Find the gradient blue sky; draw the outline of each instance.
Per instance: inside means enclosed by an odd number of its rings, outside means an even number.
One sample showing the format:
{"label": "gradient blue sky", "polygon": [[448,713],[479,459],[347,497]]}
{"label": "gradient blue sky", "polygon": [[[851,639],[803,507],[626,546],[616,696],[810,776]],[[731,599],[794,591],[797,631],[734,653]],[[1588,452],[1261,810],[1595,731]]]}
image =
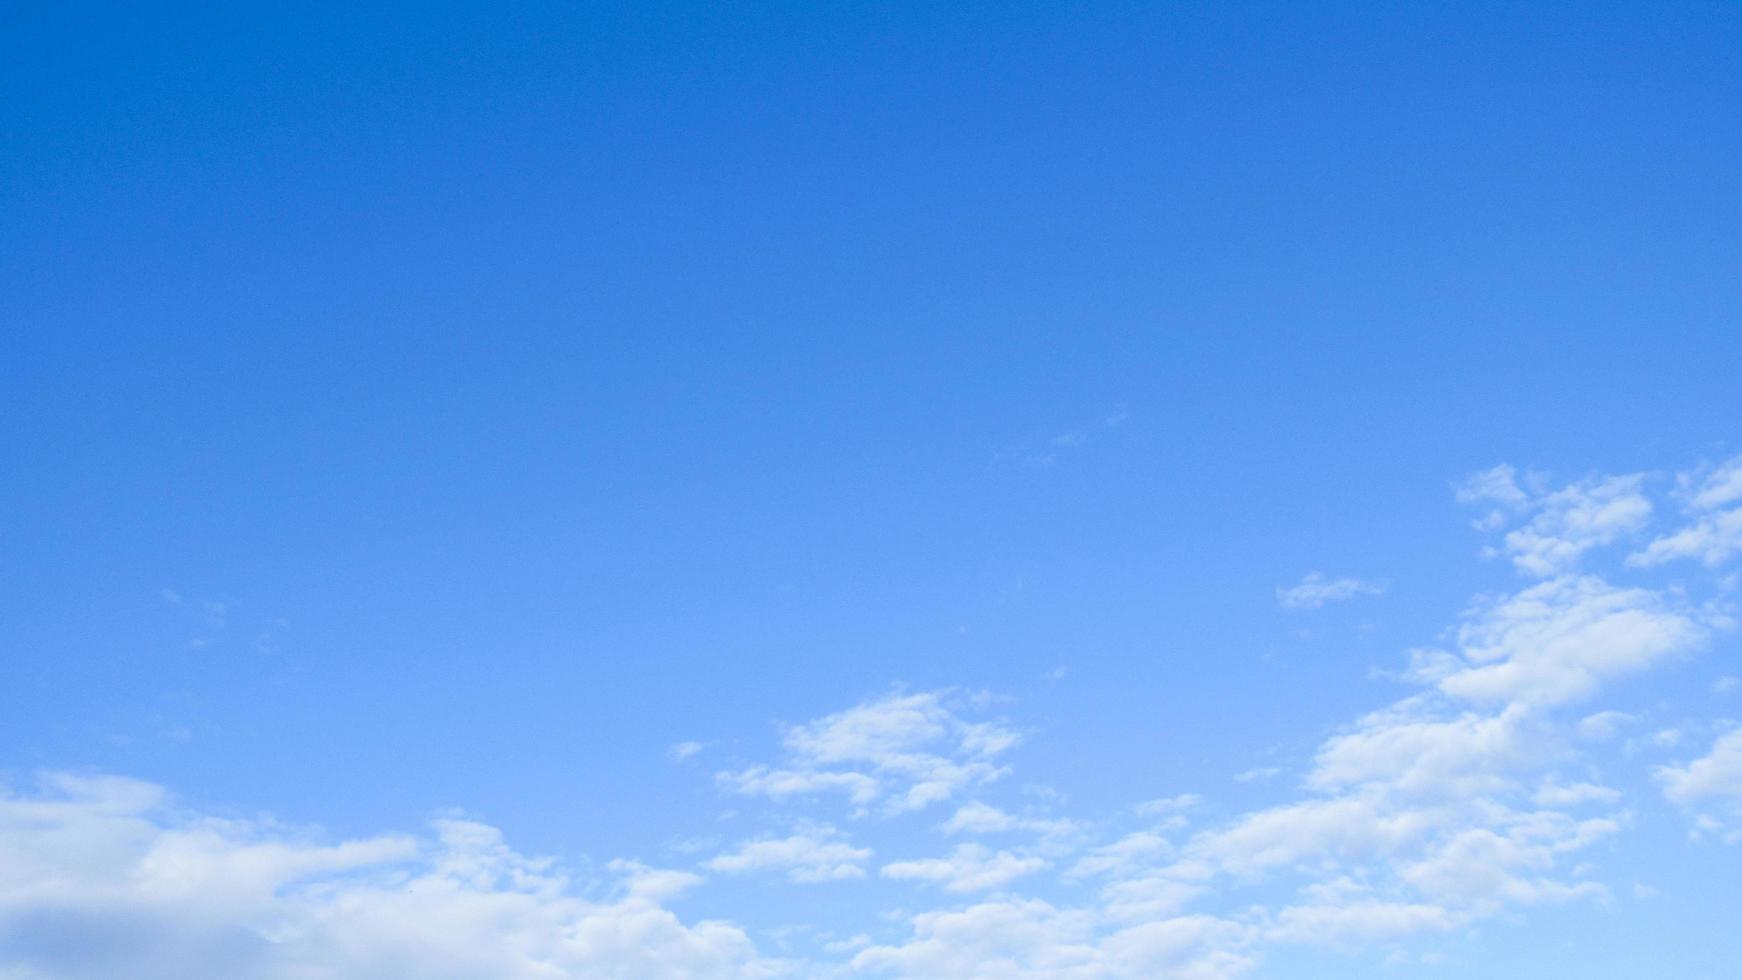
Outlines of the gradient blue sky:
{"label": "gradient blue sky", "polygon": [[[1216,918],[1214,976],[1729,976],[1735,965],[1742,758],[1726,763],[1727,719],[1742,717],[1724,478],[1741,448],[1742,8],[1719,4],[1111,4],[417,6],[383,9],[12,8],[0,29],[0,763],[13,847],[46,848],[21,812],[125,814],[134,856],[226,816],[224,840],[375,841],[458,811],[572,870],[571,893],[611,895],[614,858],[699,876],[668,902],[678,929],[726,919],[756,948],[675,975],[1162,976],[1190,965],[1122,960],[1110,937],[1137,924]],[[1496,762],[1462,803],[1588,780],[1615,829],[1530,873],[1597,887],[1493,905],[1426,894],[1397,854],[1355,871],[1300,857],[1289,880],[1209,885],[1187,910],[1120,919],[1074,864],[1148,820],[1131,807],[1154,798],[1202,797],[1166,846],[1188,857],[1252,816],[1326,797],[1324,745],[1444,678],[1400,679],[1415,649],[1453,650],[1529,590],[1601,582],[1675,641],[1572,699],[1417,705],[1439,720],[1526,712],[1554,760]],[[785,757],[794,725],[915,698],[940,726],[995,724],[1021,744],[984,756],[1009,772],[957,785],[920,813],[853,812],[837,795],[761,799],[732,780]],[[911,948],[912,915],[1030,903],[1084,911],[1101,960],[1015,972],[858,954]],[[973,801],[1061,829],[985,845],[1046,870],[962,893],[884,873],[891,863],[955,853],[939,824]],[[1324,947],[1288,938],[1281,912],[1343,879],[1449,920]],[[0,862],[0,975],[35,979],[103,975],[56,944],[24,871]],[[849,841],[864,877],[800,883],[718,862],[746,840]],[[305,868],[256,896],[268,916],[314,916]],[[1312,572],[1352,594],[1315,608],[1281,601]],[[568,975],[661,975],[576,952]],[[1602,710],[1628,717],[1607,741],[1571,734]],[[1719,537],[1629,560],[1702,521]],[[137,899],[150,914],[211,925],[211,914]],[[1736,771],[1704,796],[1674,773]],[[1527,568],[1539,538],[1579,551]],[[343,887],[365,888],[380,868],[343,866]],[[1549,603],[1579,615],[1590,591]],[[261,952],[260,977],[292,969]]]}

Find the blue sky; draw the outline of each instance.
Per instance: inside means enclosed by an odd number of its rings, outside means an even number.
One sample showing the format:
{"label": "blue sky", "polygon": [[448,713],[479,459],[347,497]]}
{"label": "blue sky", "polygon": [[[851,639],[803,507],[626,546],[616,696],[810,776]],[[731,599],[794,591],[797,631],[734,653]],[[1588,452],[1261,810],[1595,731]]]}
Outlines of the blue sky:
{"label": "blue sky", "polygon": [[1742,953],[1732,922],[1742,857],[1742,672],[1735,621],[1742,479],[1739,10],[1716,3],[1596,5],[557,5],[221,11],[145,7],[7,11],[0,46],[0,833],[0,977],[148,977],[911,977],[1726,976]]}

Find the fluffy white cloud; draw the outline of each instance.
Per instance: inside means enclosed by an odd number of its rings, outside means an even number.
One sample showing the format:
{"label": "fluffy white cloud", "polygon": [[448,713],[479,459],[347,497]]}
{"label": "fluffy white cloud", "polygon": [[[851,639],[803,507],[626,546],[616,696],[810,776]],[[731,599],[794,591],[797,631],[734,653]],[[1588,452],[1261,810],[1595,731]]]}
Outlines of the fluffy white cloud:
{"label": "fluffy white cloud", "polygon": [[1641,566],[1651,566],[1682,558],[1693,558],[1713,567],[1742,552],[1742,508],[1736,508],[1706,517],[1674,533],[1654,539],[1644,550],[1629,557],[1630,563]]}
{"label": "fluffy white cloud", "polygon": [[1306,574],[1300,583],[1290,587],[1278,587],[1276,591],[1278,602],[1284,609],[1294,611],[1319,608],[1329,603],[1341,601],[1361,596],[1377,596],[1384,593],[1384,585],[1352,578],[1342,578],[1332,579],[1317,571]]}
{"label": "fluffy white cloud", "polygon": [[1678,480],[1689,492],[1689,506],[1699,510],[1710,510],[1733,503],[1742,502],[1742,455],[1737,455],[1708,472],[1695,471],[1681,475]]}
{"label": "fluffy white cloud", "polygon": [[1684,558],[1696,559],[1709,566],[1715,566],[1742,552],[1742,507],[1732,506],[1742,499],[1742,456],[1737,456],[1714,470],[1706,473],[1684,473],[1678,477],[1691,521],[1686,527],[1655,539],[1645,548],[1629,557],[1629,563],[1638,566],[1653,566]]}
{"label": "fluffy white cloud", "polygon": [[1505,465],[1471,476],[1458,490],[1460,502],[1496,505],[1477,525],[1484,530],[1494,530],[1519,517],[1528,518],[1523,525],[1505,533],[1500,550],[1509,556],[1520,571],[1537,576],[1560,575],[1570,570],[1592,549],[1607,545],[1642,529],[1651,517],[1652,503],[1642,492],[1643,474],[1592,478],[1554,491],[1531,491],[1519,486],[1515,469]]}
{"label": "fluffy white cloud", "polygon": [[947,857],[892,862],[883,866],[880,873],[887,878],[935,882],[951,892],[981,891],[1001,887],[1018,878],[1045,869],[1049,863],[1045,858],[1018,855],[1006,850],[994,852],[981,844],[969,843],[957,846]]}
{"label": "fluffy white cloud", "polygon": [[1580,738],[1599,742],[1613,740],[1623,728],[1633,724],[1638,720],[1633,716],[1622,711],[1608,710],[1594,713],[1580,720],[1575,729]]}
{"label": "fluffy white cloud", "polygon": [[1007,771],[992,760],[1020,742],[1018,732],[993,722],[969,722],[959,711],[974,706],[973,699],[959,698],[944,690],[883,697],[784,731],[783,742],[789,759],[780,767],[758,766],[718,774],[719,783],[738,792],[784,798],[831,790],[844,792],[854,804],[863,807],[881,798],[888,813],[916,810],[950,798],[963,788],[999,778]]}
{"label": "fluffy white cloud", "polygon": [[[1658,769],[1656,774],[1668,798],[1682,806],[1695,807],[1711,804],[1727,810],[1729,815],[1742,822],[1742,728],[1724,734],[1717,738],[1708,754],[1680,766],[1665,766]],[[1742,839],[1742,831],[1734,831],[1726,836],[1731,840]],[[1714,830],[1718,822],[1709,816],[1703,823]]]}
{"label": "fluffy white cloud", "polygon": [[1277,942],[1345,947],[1357,947],[1371,942],[1393,940],[1425,932],[1443,932],[1460,924],[1462,919],[1446,908],[1426,903],[1388,902],[1370,899],[1364,899],[1353,903],[1290,906],[1281,911],[1274,926],[1267,931],[1266,937]]}
{"label": "fluffy white cloud", "polygon": [[1177,852],[1173,842],[1163,835],[1153,831],[1142,831],[1129,834],[1111,843],[1094,848],[1074,864],[1066,874],[1073,879],[1131,870],[1152,865],[1159,860],[1171,857]]}
{"label": "fluffy white cloud", "polygon": [[921,913],[912,919],[912,938],[904,944],[874,946],[861,951],[851,964],[861,971],[890,973],[912,980],[958,980],[965,977],[989,980],[1108,980],[1112,978],[1155,978],[1159,980],[1226,980],[1245,972],[1254,962],[1244,950],[1254,937],[1252,927],[1206,915],[1165,918],[1101,935],[1094,911],[1056,908],[1040,899],[982,903],[968,908]]}
{"label": "fluffy white cloud", "polygon": [[1462,796],[1493,792],[1509,785],[1513,773],[1539,765],[1558,754],[1558,746],[1550,730],[1524,705],[1513,705],[1489,717],[1467,712],[1448,718],[1435,717],[1421,698],[1413,698],[1364,718],[1349,732],[1332,737],[1321,747],[1308,783],[1320,789],[1337,789],[1359,784],[1379,784],[1389,790],[1408,793]]}
{"label": "fluffy white cloud", "polygon": [[1174,875],[1191,881],[1222,874],[1254,880],[1268,873],[1307,865],[1322,866],[1338,862],[1361,861],[1392,852],[1424,837],[1444,818],[1434,812],[1410,810],[1393,811],[1375,795],[1306,800],[1250,813],[1225,827],[1199,833],[1184,846],[1181,861],[1171,869]]}
{"label": "fluffy white cloud", "polygon": [[1442,676],[1437,685],[1445,693],[1475,702],[1550,705],[1585,698],[1610,679],[1643,670],[1668,657],[1690,651],[1705,639],[1709,630],[1693,613],[1672,606],[1662,595],[1648,590],[1612,587],[1594,576],[1553,578],[1513,595],[1478,605],[1458,631],[1463,666]]}
{"label": "fluffy white cloud", "polygon": [[1183,819],[1182,814],[1200,804],[1203,800],[1198,794],[1187,793],[1169,797],[1155,799],[1136,804],[1133,809],[1140,816],[1163,819],[1172,822],[1175,818]]}
{"label": "fluffy white cloud", "polygon": [[991,834],[1007,832],[1030,832],[1049,838],[1056,838],[1075,833],[1079,828],[1075,821],[1059,818],[1045,818],[1012,814],[980,801],[973,801],[959,807],[954,815],[940,826],[946,833]]}
{"label": "fluffy white cloud", "polygon": [[782,871],[792,882],[811,883],[865,877],[863,863],[873,855],[871,849],[854,847],[841,839],[833,827],[817,826],[784,838],[765,838],[741,842],[735,850],[715,857],[704,863],[708,869],[727,873]]}
{"label": "fluffy white cloud", "polygon": [[997,808],[975,800],[962,806],[942,827],[946,832],[989,833],[1011,830],[1018,826],[1017,818]]}
{"label": "fluffy white cloud", "polygon": [[854,969],[892,973],[910,980],[959,980],[963,978],[1055,978],[1059,980],[1092,980],[1107,976],[1095,938],[1096,918],[1091,911],[1059,909],[1039,899],[988,903],[957,910],[926,911],[911,918],[912,939],[900,945],[875,945],[859,952],[851,962]]}
{"label": "fluffy white cloud", "polygon": [[1575,808],[1589,804],[1613,804],[1619,802],[1621,794],[1614,789],[1586,782],[1566,783],[1552,777],[1539,787],[1532,798],[1535,804],[1542,807],[1562,810]]}
{"label": "fluffy white cloud", "polygon": [[271,823],[222,819],[177,811],[159,788],[126,779],[49,776],[34,794],[0,796],[0,976],[38,979],[219,977],[236,980],[394,980],[411,976],[444,980],[546,979],[553,976],[766,977],[778,973],[740,929],[720,922],[684,923],[660,904],[700,880],[693,875],[618,862],[610,897],[586,898],[551,862],[528,859],[507,848],[494,828],[463,820],[438,820],[429,835],[396,835],[333,843]]}
{"label": "fluffy white cloud", "polygon": [[[1169,796],[1100,819],[1004,810],[973,798],[973,788],[1003,776],[1019,732],[984,716],[988,700],[944,691],[889,695],[782,730],[780,759],[715,774],[722,788],[780,803],[830,796],[890,818],[963,797],[950,816],[878,824],[892,843],[904,827],[926,835],[1030,834],[1003,850],[970,840],[943,856],[884,863],[877,889],[960,904],[793,939],[805,926],[768,934],[782,951],[811,941],[817,960],[771,961],[729,923],[680,921],[666,906],[703,881],[697,874],[617,861],[605,881],[572,882],[553,864],[516,855],[492,828],[462,820],[437,821],[427,833],[334,842],[260,821],[228,821],[176,812],[157,787],[126,781],[50,777],[38,793],[0,798],[0,979],[208,975],[254,980],[603,976],[669,978],[880,973],[899,977],[1079,980],[1236,977],[1277,944],[1318,944],[1354,952],[1454,931],[1530,904],[1604,895],[1583,852],[1626,826],[1619,793],[1593,782],[1598,753],[1626,755],[1643,741],[1607,744],[1644,719],[1611,709],[1563,718],[1568,706],[1696,649],[1728,624],[1715,603],[1696,608],[1675,588],[1624,588],[1569,570],[1600,546],[1634,533],[1651,511],[1638,477],[1596,478],[1555,491],[1504,466],[1472,479],[1460,496],[1493,509],[1482,521],[1522,571],[1545,577],[1512,594],[1476,600],[1442,649],[1412,651],[1412,694],[1331,732],[1296,779],[1248,789],[1287,794],[1263,807],[1187,824],[1196,796]],[[799,883],[862,879],[873,854],[831,827],[787,814],[700,865],[712,874],[765,873]],[[1729,732],[1704,757],[1656,771],[1665,793],[1712,833],[1742,826],[1742,732]],[[1682,498],[1699,523],[1742,500],[1742,462],[1683,480]],[[1346,582],[1308,576],[1314,590],[1278,599],[1304,608],[1354,593]],[[1079,897],[1074,908],[1039,900],[1057,887]],[[697,743],[678,743],[673,759],[693,757]]]}
{"label": "fluffy white cloud", "polygon": [[1620,829],[1616,820],[1601,818],[1578,820],[1553,811],[1527,813],[1500,813],[1493,826],[1468,827],[1437,843],[1424,857],[1401,868],[1399,876],[1423,895],[1438,902],[1460,904],[1480,914],[1491,914],[1506,904],[1529,904],[1602,894],[1602,887],[1593,883],[1568,884],[1545,875],[1555,867],[1560,856],[1580,849]]}

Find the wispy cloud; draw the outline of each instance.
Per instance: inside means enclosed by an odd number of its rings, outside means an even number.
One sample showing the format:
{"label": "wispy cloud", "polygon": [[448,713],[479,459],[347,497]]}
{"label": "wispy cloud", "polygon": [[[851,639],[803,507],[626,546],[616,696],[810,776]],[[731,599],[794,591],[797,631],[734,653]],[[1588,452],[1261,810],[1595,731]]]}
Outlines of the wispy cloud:
{"label": "wispy cloud", "polygon": [[834,827],[816,824],[784,838],[764,838],[741,842],[735,850],[718,856],[705,863],[706,869],[728,873],[765,872],[783,873],[788,880],[799,883],[813,883],[865,877],[864,863],[873,855],[871,849],[855,847],[846,842]]}
{"label": "wispy cloud", "polygon": [[1298,584],[1288,587],[1278,587],[1276,591],[1278,602],[1286,610],[1297,611],[1321,608],[1327,604],[1365,596],[1379,596],[1385,592],[1385,586],[1381,583],[1346,577],[1333,579],[1317,571],[1306,574]]}
{"label": "wispy cloud", "polygon": [[1035,436],[997,452],[993,458],[998,461],[1013,463],[1021,467],[1043,469],[1056,465],[1068,455],[1082,450],[1113,429],[1121,427],[1129,421],[1130,415],[1123,411],[1114,411],[1105,415],[1095,422]]}
{"label": "wispy cloud", "polygon": [[945,690],[908,694],[896,694],[785,730],[782,741],[787,758],[779,765],[758,765],[717,774],[720,784],[736,792],[780,799],[830,792],[840,793],[861,808],[880,800],[884,811],[894,813],[915,810],[949,799],[964,788],[1000,778],[1008,771],[996,760],[1020,741],[1019,733],[994,721],[970,721],[962,712],[973,709],[976,699]]}
{"label": "wispy cloud", "polygon": [[1718,737],[1707,754],[1683,764],[1660,767],[1655,773],[1669,799],[1691,809],[1704,810],[1696,824],[1696,830],[1713,832],[1731,842],[1742,841],[1742,729],[1735,729]]}
{"label": "wispy cloud", "polygon": [[886,864],[879,870],[882,877],[933,882],[952,892],[983,891],[1003,886],[1020,877],[1032,874],[1046,868],[1049,862],[1037,856],[1021,856],[1006,850],[995,851],[976,843],[966,843],[958,846],[945,857],[899,861]]}
{"label": "wispy cloud", "polygon": [[1540,487],[1544,479],[1534,475],[1521,487],[1517,470],[1503,464],[1467,478],[1457,489],[1460,503],[1487,505],[1490,509],[1475,523],[1480,530],[1495,531],[1516,524],[1490,553],[1509,557],[1520,572],[1543,578],[1572,570],[1588,552],[1642,531],[1653,513],[1653,505],[1643,492],[1644,474],[1593,477],[1552,490]]}
{"label": "wispy cloud", "polygon": [[1629,565],[1649,567],[1680,559],[1694,559],[1714,568],[1742,552],[1742,489],[1742,456],[1738,456],[1711,470],[1699,470],[1678,474],[1678,480],[1689,521],[1684,527],[1655,539],[1644,549],[1628,557]]}
{"label": "wispy cloud", "polygon": [[[209,817],[172,805],[161,788],[124,779],[48,776],[31,793],[0,795],[0,934],[24,919],[66,924],[42,935],[78,938],[0,951],[0,972],[57,977],[97,939],[137,975],[424,976],[461,961],[477,976],[771,977],[856,971],[910,978],[1235,978],[1285,946],[1400,950],[1542,905],[1608,897],[1597,845],[1624,837],[1634,801],[1598,774],[1647,753],[1673,762],[1648,770],[1697,836],[1742,843],[1742,732],[1719,721],[1652,722],[1659,710],[1613,696],[1638,678],[1695,655],[1735,626],[1721,601],[1698,603],[1688,580],[1616,585],[1595,564],[1616,543],[1640,532],[1640,478],[1595,476],[1563,488],[1500,467],[1473,478],[1461,495],[1501,513],[1484,531],[1529,579],[1505,592],[1474,597],[1430,646],[1406,651],[1405,689],[1322,735],[1304,765],[1253,770],[1236,779],[1277,777],[1265,806],[1220,811],[1177,786],[1152,787],[1166,796],[1110,813],[1070,812],[1056,794],[1015,808],[989,803],[1025,736],[984,696],[949,690],[889,693],[781,730],[777,759],[715,773],[719,788],[758,799],[732,843],[688,871],[615,860],[594,880],[512,851],[493,827],[444,819],[424,831],[336,841],[271,822]],[[905,893],[896,918],[815,933],[811,954],[771,960],[737,925],[680,919],[666,904],[705,885],[709,876],[757,876],[756,887],[829,884]],[[1294,609],[1377,592],[1373,583],[1312,575],[1277,596]],[[1737,499],[1721,467],[1678,482],[1686,507],[1726,508]],[[136,921],[152,922],[150,941],[188,951],[170,968],[153,966]],[[833,806],[864,822],[855,838],[808,812]],[[802,945],[800,928],[774,938],[783,955]],[[676,742],[672,760],[693,759],[702,743]],[[948,804],[945,815],[915,820],[915,812]],[[261,936],[237,947],[213,937]],[[1711,578],[1701,561],[1675,567]]]}

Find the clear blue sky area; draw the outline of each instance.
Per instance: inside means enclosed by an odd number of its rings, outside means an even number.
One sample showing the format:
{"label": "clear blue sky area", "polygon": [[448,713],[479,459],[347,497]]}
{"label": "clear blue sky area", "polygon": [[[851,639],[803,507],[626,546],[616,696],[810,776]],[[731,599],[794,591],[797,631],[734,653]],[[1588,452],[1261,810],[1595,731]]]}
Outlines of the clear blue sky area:
{"label": "clear blue sky area", "polygon": [[[107,976],[422,977],[1730,977],[1742,959],[1734,884],[1742,873],[1742,669],[1734,613],[1742,539],[1742,7],[1684,4],[585,4],[322,6],[13,5],[0,21],[0,852],[0,903],[0,976],[37,980]],[[404,879],[530,903],[514,925],[387,904]],[[454,870],[469,832],[556,863],[481,883]],[[417,962],[393,923],[463,920],[469,954]],[[606,952],[570,934],[629,909],[664,923]],[[261,850],[301,857],[218,904]],[[368,937],[325,932],[333,908],[375,909]]]}

